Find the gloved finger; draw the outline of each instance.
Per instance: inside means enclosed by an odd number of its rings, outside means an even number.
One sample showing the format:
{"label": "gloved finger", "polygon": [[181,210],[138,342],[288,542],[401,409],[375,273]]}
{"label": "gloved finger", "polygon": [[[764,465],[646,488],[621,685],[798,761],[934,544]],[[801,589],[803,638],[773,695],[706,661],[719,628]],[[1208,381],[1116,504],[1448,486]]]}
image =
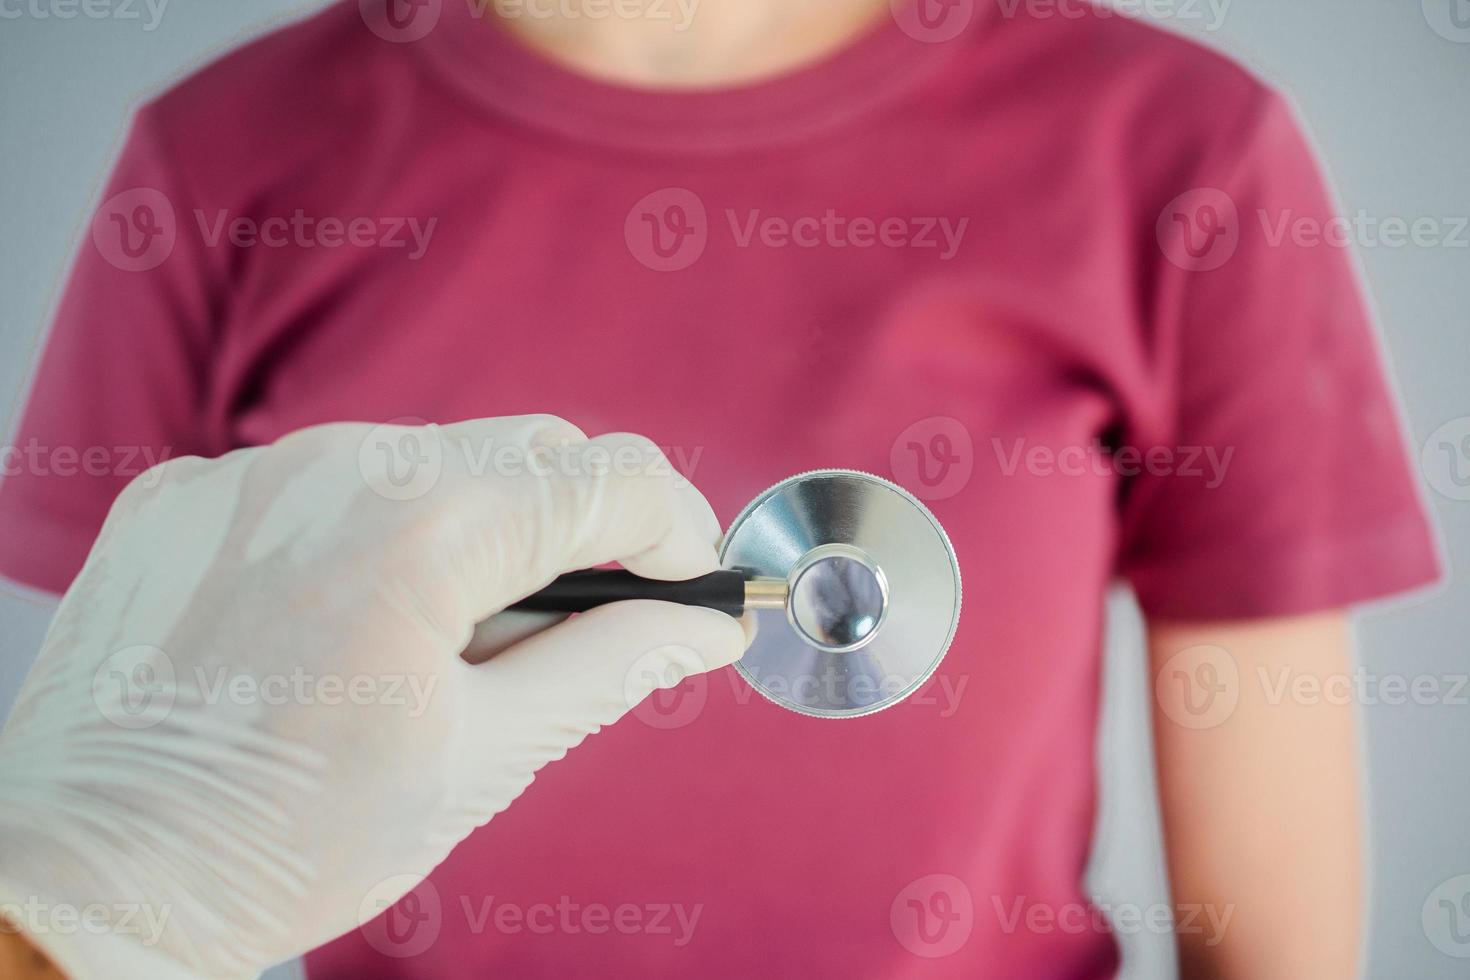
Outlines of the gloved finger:
{"label": "gloved finger", "polygon": [[454,466],[462,476],[482,476],[517,477],[533,473],[552,451],[587,442],[588,438],[578,426],[553,414],[532,414],[521,416],[469,420],[436,427],[447,450],[446,463]]}
{"label": "gloved finger", "polygon": [[[713,508],[700,490],[686,478],[676,475],[674,485],[675,496],[689,523],[689,532],[700,542],[707,543],[718,554],[718,547],[723,535],[723,529]],[[654,569],[643,571],[632,569],[650,577],[659,577]],[[635,556],[631,559],[636,562],[644,556]]]}
{"label": "gloved finger", "polygon": [[447,634],[464,638],[452,645],[456,656],[468,645],[474,626],[565,573],[618,560],[635,573],[671,580],[697,577],[718,567],[713,541],[717,524],[707,502],[674,469],[662,452],[645,437],[620,433],[578,442],[580,429],[552,416],[465,422],[436,429],[445,475],[423,501],[428,535],[410,538],[403,566],[423,570],[412,575],[419,602]]}
{"label": "gloved finger", "polygon": [[565,482],[568,492],[558,495],[560,502],[581,512],[564,515],[569,525],[579,524],[585,532],[565,560],[564,570],[591,567],[615,560],[637,575],[668,580],[689,579],[716,570],[718,561],[714,546],[720,532],[714,512],[701,493],[676,472],[664,453],[644,436],[613,432],[567,448],[567,468],[557,476]]}
{"label": "gloved finger", "polygon": [[620,558],[620,563],[631,572],[645,577],[666,580],[688,579],[714,571],[719,567],[717,546],[723,532],[712,506],[697,487],[672,470],[674,523],[669,534],[650,550]]}
{"label": "gloved finger", "polygon": [[[465,698],[467,723],[475,726],[473,744],[511,748],[528,773],[561,756],[591,733],[615,722],[656,689],[672,687],[688,676],[726,666],[741,657],[747,636],[738,620],[713,610],[638,599],[600,607],[537,634],[477,667],[462,665],[455,679]],[[464,778],[474,781],[475,760],[464,760]]]}
{"label": "gloved finger", "polygon": [[715,610],[649,600],[633,600],[598,607],[539,633],[503,652],[488,666],[498,673],[498,682],[512,687],[524,682],[540,688],[543,681],[556,680],[555,698],[588,692],[603,693],[611,686],[621,690],[630,670],[651,651],[659,651],[658,665],[684,664],[690,673],[719,669],[738,660],[745,650],[746,634],[739,620]]}
{"label": "gloved finger", "polygon": [[364,452],[359,463],[370,486],[387,490],[388,507],[405,506],[406,517],[391,562],[409,585],[411,615],[424,621],[447,638],[446,653],[476,662],[560,619],[515,618],[489,624],[491,616],[555,576],[542,569],[544,544],[531,517],[542,506],[558,454],[588,440],[579,427],[553,414],[482,418],[442,425],[374,427],[369,436],[388,443],[400,435],[411,437],[415,465],[428,465],[431,476],[423,490],[396,495],[391,473],[379,473],[397,462],[392,453]]}

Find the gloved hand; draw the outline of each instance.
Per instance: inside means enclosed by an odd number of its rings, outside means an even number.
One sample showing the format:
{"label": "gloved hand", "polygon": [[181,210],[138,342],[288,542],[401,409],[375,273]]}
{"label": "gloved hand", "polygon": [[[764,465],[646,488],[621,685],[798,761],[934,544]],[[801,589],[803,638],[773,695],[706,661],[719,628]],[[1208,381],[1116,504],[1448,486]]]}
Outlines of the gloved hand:
{"label": "gloved hand", "polygon": [[[740,623],[718,612],[654,602],[621,602],[554,625],[501,610],[564,572],[616,560],[644,576],[680,580],[715,570],[719,529],[710,507],[645,439],[617,435],[591,440],[555,417],[525,417],[417,429],[338,425],[305,430],[267,448],[238,451],[216,461],[178,459],[136,481],[116,502],[85,568],[65,598],[0,744],[0,905],[30,928],[30,938],[72,977],[248,977],[358,926],[360,903],[384,879],[428,872],[469,832],[509,805],[542,767],[624,714],[655,689],[738,659],[747,642]],[[94,915],[93,927],[58,927],[57,911]],[[399,441],[418,457],[416,473],[384,451]]]}

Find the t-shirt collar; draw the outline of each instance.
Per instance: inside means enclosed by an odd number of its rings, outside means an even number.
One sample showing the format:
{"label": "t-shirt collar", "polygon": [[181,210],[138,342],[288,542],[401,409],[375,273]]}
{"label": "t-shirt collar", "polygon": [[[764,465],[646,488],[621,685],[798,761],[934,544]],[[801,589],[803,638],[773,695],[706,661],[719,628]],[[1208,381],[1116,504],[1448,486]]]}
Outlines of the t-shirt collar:
{"label": "t-shirt collar", "polygon": [[[485,107],[518,122],[579,141],[659,153],[729,153],[806,139],[850,124],[897,101],[953,55],[990,12],[992,0],[893,0],[892,16],[884,16],[857,39],[818,61],[767,80],[718,89],[661,89],[630,86],[598,80],[559,65],[519,43],[494,22],[494,0],[439,0],[439,20],[425,37],[408,45],[424,53],[449,81]],[[963,31],[953,38],[926,37],[925,21],[914,20],[919,5],[932,5],[965,18]]]}

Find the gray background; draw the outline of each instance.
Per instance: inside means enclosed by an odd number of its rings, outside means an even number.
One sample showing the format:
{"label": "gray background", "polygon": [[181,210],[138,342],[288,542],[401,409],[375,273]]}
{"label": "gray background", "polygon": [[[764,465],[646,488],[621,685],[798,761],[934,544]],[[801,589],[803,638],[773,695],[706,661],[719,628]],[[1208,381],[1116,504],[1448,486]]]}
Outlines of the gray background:
{"label": "gray background", "polygon": [[[0,186],[0,438],[12,434],[39,340],[133,105],[251,34],[316,6],[296,0],[192,0],[166,5],[154,30],[142,0],[138,19],[18,16],[0,19],[0,150],[7,178]],[[1451,4],[1470,26],[1469,0],[1211,0],[1118,0],[1121,5],[1224,48],[1293,95],[1328,161],[1346,214],[1446,220],[1470,214],[1470,134],[1465,100],[1470,91],[1470,30],[1452,31]],[[1368,974],[1374,977],[1465,978],[1470,962],[1438,950],[1427,938],[1420,911],[1436,885],[1470,871],[1470,784],[1461,760],[1470,742],[1470,706],[1444,703],[1427,705],[1364,705],[1371,791],[1372,901]],[[1442,424],[1469,416],[1470,248],[1379,245],[1359,249],[1376,298],[1417,448]],[[1103,901],[1144,906],[1166,900],[1148,760],[1148,691],[1138,616],[1126,596],[1112,602],[1104,732],[1100,750],[1104,789],[1091,885]],[[1461,580],[1434,595],[1362,617],[1359,658],[1370,673],[1449,679],[1466,674],[1470,612]],[[0,589],[0,714],[7,710],[48,621],[50,602],[7,586]],[[1123,936],[1126,977],[1172,977],[1173,949],[1166,936]],[[1428,490],[1452,566],[1470,552],[1470,504]]]}

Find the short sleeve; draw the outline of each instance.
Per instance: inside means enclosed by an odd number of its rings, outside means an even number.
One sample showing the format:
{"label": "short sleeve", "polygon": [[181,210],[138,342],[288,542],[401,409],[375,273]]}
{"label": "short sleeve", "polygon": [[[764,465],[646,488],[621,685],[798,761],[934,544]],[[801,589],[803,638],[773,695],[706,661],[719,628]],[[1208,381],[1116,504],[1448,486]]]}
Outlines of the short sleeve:
{"label": "short sleeve", "polygon": [[1351,248],[1351,226],[1340,220],[1314,155],[1286,102],[1266,91],[1233,137],[1234,149],[1176,188],[1155,229],[1158,247],[1157,343],[1162,424],[1154,437],[1166,443],[1128,446],[1137,466],[1124,491],[1119,567],[1149,616],[1195,620],[1270,617],[1337,608],[1430,584],[1440,575],[1437,547],[1406,449],[1404,431]]}
{"label": "short sleeve", "polygon": [[158,462],[182,455],[206,454],[212,449],[204,418],[211,353],[211,272],[200,236],[180,233],[194,202],[172,163],[148,108],[139,114],[97,209],[86,227],[34,378],[18,432],[0,463],[0,576],[51,592],[63,592],[81,567],[115,497],[126,484]]}

